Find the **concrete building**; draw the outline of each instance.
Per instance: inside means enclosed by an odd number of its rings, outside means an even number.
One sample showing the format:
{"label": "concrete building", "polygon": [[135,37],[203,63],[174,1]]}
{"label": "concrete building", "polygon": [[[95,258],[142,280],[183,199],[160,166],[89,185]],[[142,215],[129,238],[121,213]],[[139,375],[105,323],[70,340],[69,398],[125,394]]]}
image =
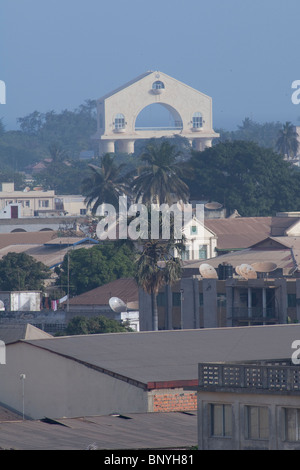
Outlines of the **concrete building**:
{"label": "concrete building", "polygon": [[[72,298],[68,302],[64,302],[63,306],[66,313],[66,323],[76,316],[95,317],[93,316],[102,315],[115,320],[128,323],[131,328],[136,331],[140,330],[139,322],[138,299],[138,286],[133,278],[122,278],[113,281]],[[124,304],[124,310],[118,312],[114,312],[109,305],[109,300],[113,297],[121,299]]]}
{"label": "concrete building", "polygon": [[28,188],[23,191],[15,191],[14,187],[14,183],[2,183],[2,187],[0,193],[0,219],[14,219],[22,217],[31,217],[36,215],[40,211],[55,211],[55,191],[43,191],[40,187],[33,191]]}
{"label": "concrete building", "polygon": [[31,311],[36,312],[41,310],[42,293],[33,291],[14,291],[8,292],[0,291],[0,297],[1,305],[3,306],[2,311],[17,312],[29,312]]}
{"label": "concrete building", "polygon": [[25,415],[32,419],[89,416],[115,414],[181,411],[187,412],[197,409],[198,364],[204,362],[257,361],[262,359],[273,360],[292,357],[292,342],[300,337],[300,324],[249,327],[198,329],[194,330],[122,333],[61,337],[32,340],[24,340],[9,344],[6,348],[6,364],[0,366],[0,402],[12,409],[21,412],[23,405],[20,374],[25,374],[25,397],[24,401]]}
{"label": "concrete building", "polygon": [[[194,145],[197,150],[201,150],[212,145],[212,139],[220,136],[213,131],[212,114],[212,98],[161,72],[155,71],[149,71],[139,76],[117,89],[109,93],[97,100],[97,131],[94,137],[100,143],[100,154],[113,153],[117,150],[126,153],[134,153],[134,144],[137,139],[159,138],[164,136],[169,137],[179,135],[186,138]],[[155,104],[160,105],[169,111],[172,123],[166,127],[137,127],[136,122],[141,112],[147,107]]]}
{"label": "concrete building", "polygon": [[198,450],[300,450],[300,443],[299,422],[300,412],[299,399],[300,391],[299,387],[300,373],[299,365],[294,365],[290,358],[283,360],[271,361],[203,363],[199,364],[198,407]]}
{"label": "concrete building", "polygon": [[[288,236],[281,237],[269,237],[244,250],[238,250],[206,260],[185,261],[182,278],[172,286],[165,286],[158,295],[159,329],[204,328],[295,322],[300,321],[300,280],[299,276],[300,242],[300,237]],[[140,290],[139,297],[140,326],[141,330],[152,330],[151,297]],[[271,272],[258,272],[255,279],[245,279],[236,272],[236,268],[242,264],[255,265],[263,262],[273,267]],[[203,278],[199,271],[199,266],[204,263],[208,265],[215,270],[215,278]],[[220,274],[227,272],[225,277]]]}

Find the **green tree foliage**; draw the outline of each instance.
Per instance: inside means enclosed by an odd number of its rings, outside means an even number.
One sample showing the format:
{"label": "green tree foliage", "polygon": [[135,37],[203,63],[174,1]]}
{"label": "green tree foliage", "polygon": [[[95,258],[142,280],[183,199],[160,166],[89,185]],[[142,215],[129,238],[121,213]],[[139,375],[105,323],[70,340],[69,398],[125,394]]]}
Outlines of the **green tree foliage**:
{"label": "green tree foliage", "polygon": [[170,239],[169,241],[157,240],[150,240],[144,244],[144,250],[138,255],[137,255],[135,279],[138,285],[147,293],[151,295],[152,305],[152,314],[153,330],[158,330],[158,315],[157,296],[160,289],[167,284],[171,285],[179,279],[180,279],[182,270],[181,262],[179,258],[174,258],[171,254],[175,247],[174,240]]}
{"label": "green tree foliage", "polygon": [[133,331],[125,325],[115,320],[104,317],[106,316],[100,316],[88,318],[83,316],[77,316],[70,320],[65,331],[65,335],[74,335],[97,334],[109,333]]}
{"label": "green tree foliage", "polygon": [[193,171],[193,176],[188,182],[191,190],[192,198],[199,200],[215,200],[220,202],[230,211],[237,210],[243,216],[260,216],[273,215],[278,211],[292,211],[298,209],[300,201],[299,192],[300,172],[288,162],[284,161],[282,156],[270,149],[262,148],[252,142],[234,141],[235,142],[220,143],[202,152],[194,152],[189,164]]}
{"label": "green tree foliage", "polygon": [[119,203],[119,198],[126,190],[125,178],[122,175],[122,171],[124,167],[124,164],[116,164],[112,154],[105,154],[101,159],[100,167],[89,165],[90,171],[90,175],[83,180],[81,185],[82,193],[85,197],[85,201],[88,208],[92,207],[92,213],[95,214],[99,206],[104,203],[111,204],[115,207],[117,207]]}
{"label": "green tree foliage", "polygon": [[43,114],[37,111],[35,111],[27,116],[18,119],[21,131],[26,135],[35,137],[39,143],[43,146],[45,155],[50,145],[54,142],[64,147],[70,154],[72,159],[77,157],[80,151],[91,148],[92,142],[91,137],[96,131],[97,126],[96,111],[96,102],[93,100],[86,100],[84,104],[80,105],[76,110],[72,111],[66,109],[59,113],[54,112],[53,110]]}
{"label": "green tree foliage", "polygon": [[226,131],[223,129],[215,129],[220,134],[220,138],[215,139],[214,143],[216,144],[224,142],[230,142],[243,140],[248,142],[251,141],[257,144],[262,147],[269,148],[276,150],[276,143],[278,138],[278,134],[282,126],[281,122],[273,122],[259,123],[253,120],[248,117],[246,117],[242,123],[242,125],[238,126],[237,130],[231,131]]}
{"label": "green tree foliage", "polygon": [[137,201],[141,201],[147,204],[156,203],[160,204],[165,203],[172,204],[174,197],[187,203],[189,192],[189,188],[183,180],[182,168],[178,163],[179,152],[176,149],[176,147],[166,140],[159,144],[151,143],[146,147],[145,152],[139,157],[143,165],[139,168],[137,178],[133,179],[131,187]]}
{"label": "green tree foliage", "polygon": [[298,135],[294,126],[290,122],[286,122],[280,130],[278,134],[278,138],[276,142],[276,147],[279,152],[286,158],[290,159],[296,156],[298,152],[299,143],[298,140]]}
{"label": "green tree foliage", "polygon": [[25,253],[15,253],[11,252],[4,256],[0,262],[0,290],[5,291],[34,290],[43,290],[43,280],[47,279],[50,275],[50,269],[42,263],[37,261],[32,257]]}
{"label": "green tree foliage", "polygon": [[69,274],[70,295],[78,295],[112,281],[120,278],[133,277],[135,272],[134,263],[135,255],[128,245],[118,245],[118,243],[113,243],[107,242],[107,243],[96,245],[89,249],[83,248],[69,252],[69,265],[68,262],[68,255],[66,255],[60,268],[55,270],[58,275],[57,285],[62,287],[66,292],[68,284],[68,272]]}
{"label": "green tree foliage", "polygon": [[61,161],[57,160],[46,164],[46,168],[34,176],[34,186],[41,186],[46,190],[55,190],[56,194],[81,194],[81,180],[88,177],[89,171],[87,164],[84,162],[76,160],[66,161]]}

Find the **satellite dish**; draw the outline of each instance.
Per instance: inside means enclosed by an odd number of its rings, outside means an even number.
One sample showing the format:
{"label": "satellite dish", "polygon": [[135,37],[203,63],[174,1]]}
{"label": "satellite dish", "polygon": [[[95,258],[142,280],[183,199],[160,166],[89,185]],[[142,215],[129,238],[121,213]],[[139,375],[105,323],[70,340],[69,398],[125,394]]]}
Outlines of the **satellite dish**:
{"label": "satellite dish", "polygon": [[199,271],[201,275],[203,278],[218,279],[218,275],[216,271],[213,267],[208,264],[207,264],[204,263],[199,266]]}
{"label": "satellite dish", "polygon": [[243,264],[239,266],[240,275],[246,279],[255,279],[257,278],[257,274],[255,270],[252,265],[247,264]]}
{"label": "satellite dish", "polygon": [[236,273],[239,275],[241,275],[240,268],[240,266],[236,266],[235,269]]}
{"label": "satellite dish", "polygon": [[111,297],[109,300],[109,305],[112,310],[117,313],[126,312],[124,311],[131,310],[138,310],[139,308],[139,302],[137,301],[132,301],[127,303],[123,302],[120,298],[115,297]]}
{"label": "satellite dish", "polygon": [[272,262],[256,262],[258,263],[254,263],[250,266],[252,266],[256,272],[263,273],[268,273],[273,271],[277,268],[277,264],[276,264]]}
{"label": "satellite dish", "polygon": [[109,300],[109,305],[111,309],[115,312],[119,313],[123,312],[127,310],[127,307],[125,303],[120,299],[116,297],[111,297]]}
{"label": "satellite dish", "polygon": [[209,202],[211,203],[206,203],[204,207],[207,209],[211,210],[215,210],[219,209],[223,207],[223,205],[217,202]]}

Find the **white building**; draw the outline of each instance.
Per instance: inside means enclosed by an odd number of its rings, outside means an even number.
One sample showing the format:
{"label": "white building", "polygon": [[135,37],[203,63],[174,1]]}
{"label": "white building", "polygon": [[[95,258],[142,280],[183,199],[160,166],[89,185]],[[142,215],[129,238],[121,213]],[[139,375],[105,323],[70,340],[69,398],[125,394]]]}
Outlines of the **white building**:
{"label": "white building", "polygon": [[[115,143],[121,153],[134,153],[134,144],[137,139],[142,139],[166,137],[177,135],[187,138],[193,144],[197,150],[202,150],[206,147],[211,147],[212,139],[220,136],[213,131],[212,114],[212,98],[161,72],[155,71],[150,71],[141,75],[117,89],[97,100],[97,131],[94,137],[100,144],[100,154],[115,152]],[[147,107],[154,104],[159,104],[169,111],[172,122],[170,126],[164,127],[137,127],[136,122],[141,112]]]}

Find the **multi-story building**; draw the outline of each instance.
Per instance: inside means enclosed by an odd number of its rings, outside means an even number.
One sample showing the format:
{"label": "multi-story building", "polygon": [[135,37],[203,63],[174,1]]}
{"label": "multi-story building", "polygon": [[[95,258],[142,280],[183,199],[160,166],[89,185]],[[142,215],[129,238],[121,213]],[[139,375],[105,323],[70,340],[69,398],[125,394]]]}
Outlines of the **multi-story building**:
{"label": "multi-story building", "polygon": [[299,404],[300,388],[300,368],[290,360],[245,362],[199,363],[198,408],[198,447],[202,450],[300,450],[300,408]]}

